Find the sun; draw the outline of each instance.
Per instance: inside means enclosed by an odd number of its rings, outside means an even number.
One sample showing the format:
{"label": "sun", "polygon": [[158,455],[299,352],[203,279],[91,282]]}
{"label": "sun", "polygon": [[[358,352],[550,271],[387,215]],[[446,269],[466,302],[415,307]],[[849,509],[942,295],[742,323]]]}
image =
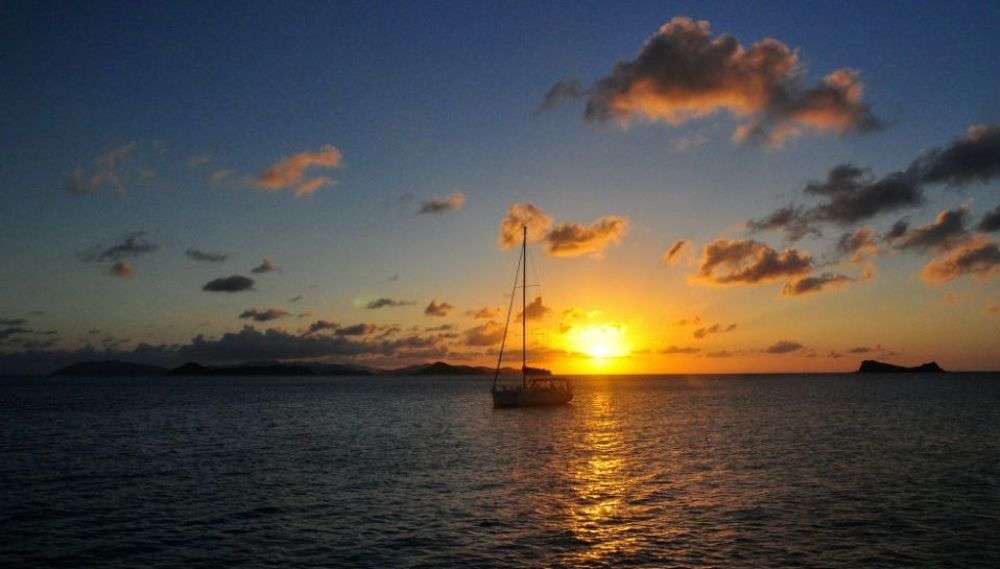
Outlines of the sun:
{"label": "sun", "polygon": [[621,357],[627,355],[629,351],[625,339],[625,331],[622,326],[609,324],[591,324],[572,329],[569,341],[574,350],[594,358],[608,358]]}

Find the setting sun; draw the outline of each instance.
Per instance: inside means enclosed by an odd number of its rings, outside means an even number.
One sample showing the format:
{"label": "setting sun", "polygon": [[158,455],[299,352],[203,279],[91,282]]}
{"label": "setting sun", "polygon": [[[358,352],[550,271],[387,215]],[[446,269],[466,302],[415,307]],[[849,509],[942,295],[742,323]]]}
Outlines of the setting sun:
{"label": "setting sun", "polygon": [[625,339],[625,331],[622,326],[609,324],[590,324],[571,331],[569,340],[572,348],[576,351],[594,358],[604,358],[621,357],[627,355],[629,351]]}

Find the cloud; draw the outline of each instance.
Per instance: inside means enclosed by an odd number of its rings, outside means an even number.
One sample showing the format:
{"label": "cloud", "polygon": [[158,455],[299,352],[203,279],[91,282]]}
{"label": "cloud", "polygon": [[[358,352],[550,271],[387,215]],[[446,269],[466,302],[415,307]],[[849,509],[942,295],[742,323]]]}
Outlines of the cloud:
{"label": "cloud", "polygon": [[706,353],[704,357],[713,358],[728,358],[736,355],[732,352],[727,350],[719,350],[717,351],[711,351]]}
{"label": "cloud", "polygon": [[239,314],[238,318],[243,319],[251,319],[257,322],[266,322],[282,318],[288,315],[289,313],[282,309],[276,308],[258,309],[254,308],[246,310]]}
{"label": "cloud", "polygon": [[764,350],[767,354],[783,354],[797,351],[803,348],[803,345],[794,341],[782,340],[776,342]]}
{"label": "cloud", "polygon": [[131,264],[126,261],[115,261],[108,270],[110,275],[122,278],[129,278],[133,276],[134,270]]}
{"label": "cloud", "polygon": [[446,302],[437,303],[436,300],[432,300],[427,306],[424,311],[424,314],[428,316],[439,317],[445,317],[454,307],[450,304]]}
{"label": "cloud", "polygon": [[615,216],[606,216],[598,219],[589,225],[569,222],[560,224],[550,230],[545,236],[546,250],[551,256],[568,257],[587,255],[600,258],[607,247],[620,241],[627,234],[629,227],[629,220],[623,217]]}
{"label": "cloud", "polygon": [[6,339],[16,335],[29,334],[33,330],[19,326],[8,326],[10,327],[0,328],[0,340],[6,340]]}
{"label": "cloud", "polygon": [[976,125],[968,128],[965,135],[944,147],[933,150],[914,161],[910,167],[910,171],[917,173],[921,180],[927,183],[942,183],[952,186],[963,186],[972,183],[986,183],[1000,175],[1000,125]]}
{"label": "cloud", "polygon": [[202,291],[215,292],[225,292],[230,293],[253,290],[254,280],[251,278],[239,275],[230,275],[232,276],[218,278],[211,280],[202,287]]}
{"label": "cloud", "polygon": [[933,283],[945,283],[966,274],[974,274],[985,280],[990,279],[997,271],[1000,266],[1000,246],[982,236],[978,236],[928,263],[923,269],[921,275],[926,282]]}
{"label": "cloud", "polygon": [[229,254],[208,252],[194,248],[189,248],[185,251],[185,255],[190,259],[195,261],[204,262],[220,263],[225,261],[228,258]]}
{"label": "cloud", "polygon": [[79,168],[73,171],[66,183],[67,192],[78,195],[94,194],[104,187],[109,187],[120,193],[124,193],[126,189],[123,179],[124,175],[123,167],[138,147],[137,143],[133,142],[113,149],[95,158],[91,170]]}
{"label": "cloud", "polygon": [[256,185],[272,192],[290,188],[296,197],[312,194],[317,188],[334,183],[329,177],[321,176],[310,178],[305,178],[306,170],[311,167],[330,168],[335,168],[340,166],[342,159],[341,151],[331,145],[326,145],[314,152],[302,152],[283,159],[269,167],[256,178]]}
{"label": "cloud", "polygon": [[764,283],[783,278],[799,276],[809,273],[812,269],[812,261],[810,255],[794,249],[786,249],[780,253],[763,243],[752,240],[734,240],[718,239],[706,245],[695,280],[705,283],[722,285],[735,284],[753,284]]}
{"label": "cloud", "polygon": [[[377,330],[377,326],[373,324],[361,323],[358,324],[342,327],[335,330],[334,334],[342,336],[361,336],[370,334]],[[315,331],[311,326],[310,331]]]}
{"label": "cloud", "polygon": [[677,240],[665,251],[662,257],[663,262],[669,266],[673,266],[679,263],[682,258],[691,250],[692,244],[690,240]]}
{"label": "cloud", "polygon": [[826,272],[819,275],[806,277],[793,280],[786,283],[780,293],[785,296],[798,296],[841,287],[856,280],[853,278],[845,275]]}
{"label": "cloud", "polygon": [[865,354],[871,352],[873,349],[865,346],[861,346],[859,347],[855,347],[847,350],[848,353],[857,354]]}
{"label": "cloud", "polygon": [[16,318],[10,319],[4,318],[0,318],[0,326],[20,326],[28,323],[28,320],[23,318]]}
{"label": "cloud", "polygon": [[826,180],[810,182],[803,190],[805,194],[819,197],[825,201],[809,208],[787,206],[779,209],[763,219],[748,221],[748,227],[753,230],[776,229],[783,230],[789,240],[795,241],[807,235],[820,235],[817,224],[828,223],[843,227],[867,220],[884,213],[918,206],[924,203],[923,193],[914,176],[898,172],[879,178],[872,177],[868,171],[849,164],[841,164],[828,171]]}
{"label": "cloud", "polygon": [[[551,309],[543,304],[542,297],[539,296],[526,305],[524,312],[525,317],[529,320],[539,320],[544,318],[547,314],[551,312]],[[520,319],[522,314],[523,313],[519,312],[517,318]]]}
{"label": "cloud", "polygon": [[966,230],[965,223],[968,216],[968,210],[962,207],[954,210],[944,210],[940,212],[932,223],[911,230],[902,235],[895,243],[893,247],[903,250],[912,249],[922,252],[935,251],[946,251],[967,240],[970,236]]}
{"label": "cloud", "polygon": [[444,332],[451,331],[455,327],[451,324],[441,324],[441,325],[430,327],[424,328],[424,332]]}
{"label": "cloud", "polygon": [[563,102],[577,99],[583,96],[583,91],[578,81],[574,80],[558,81],[547,91],[540,106],[539,111],[545,111],[553,109]]}
{"label": "cloud", "polygon": [[120,240],[106,247],[99,246],[80,254],[81,259],[88,262],[95,262],[120,261],[124,259],[137,257],[159,250],[159,245],[149,241],[146,231],[135,231],[123,235]]}
{"label": "cloud", "polygon": [[489,321],[482,325],[468,329],[463,334],[465,346],[492,346],[498,344],[502,340],[504,332],[504,328],[495,322]]}
{"label": "cloud", "polygon": [[453,211],[460,211],[464,206],[466,198],[463,192],[455,192],[444,198],[435,198],[422,202],[418,211],[419,214],[438,214]]}
{"label": "cloud", "polygon": [[977,230],[984,232],[995,232],[1000,231],[1000,203],[995,208],[984,214],[977,226]]}
{"label": "cloud", "polygon": [[270,257],[266,257],[262,259],[260,264],[252,268],[251,272],[255,274],[262,274],[277,271],[278,267],[274,265],[273,261]]}
{"label": "cloud", "polygon": [[729,332],[736,329],[738,325],[734,323],[724,328],[719,324],[717,323],[710,326],[702,327],[695,329],[692,334],[695,339],[703,339],[709,335]]}
{"label": "cloud", "polygon": [[841,235],[836,244],[836,251],[839,256],[850,256],[851,263],[861,263],[867,258],[871,256],[877,255],[880,251],[879,247],[874,238],[874,232],[869,228],[859,228],[852,232],[846,232]]}
{"label": "cloud", "polygon": [[392,307],[405,306],[415,304],[411,301],[400,300],[382,297],[368,302],[365,306],[366,309],[379,309],[387,307]]}
{"label": "cloud", "polygon": [[883,234],[882,239],[887,242],[893,242],[907,233],[909,225],[909,218],[904,218],[895,222],[887,232]]}
{"label": "cloud", "polygon": [[536,242],[544,237],[553,223],[553,219],[535,205],[528,203],[515,203],[509,209],[507,214],[501,222],[498,240],[498,246],[504,250],[521,243],[522,237],[522,227],[527,227],[527,237],[530,242]]}
{"label": "cloud", "polygon": [[759,232],[767,230],[784,230],[789,241],[796,241],[808,235],[821,235],[819,229],[813,226],[801,207],[789,205],[778,209],[763,218],[755,220],[749,220],[746,225],[751,232]]}
{"label": "cloud", "polygon": [[[838,69],[827,75],[820,83],[808,88],[803,86],[803,70],[796,51],[777,40],[768,38],[746,48],[730,35],[713,36],[708,21],[696,21],[686,17],[675,17],[648,40],[634,59],[617,63],[609,75],[600,79],[585,91],[586,101],[585,119],[590,122],[614,121],[624,125],[637,118],[674,125],[726,111],[743,121],[733,136],[736,141],[762,141],[777,147],[806,128],[840,134],[872,130],[881,125],[863,100],[863,85],[854,69]],[[568,82],[551,88],[541,107],[546,108],[577,95]]]}
{"label": "cloud", "polygon": [[502,313],[501,308],[491,307],[485,307],[480,309],[467,311],[466,314],[474,319],[489,319],[498,318]]}
{"label": "cloud", "polygon": [[336,323],[324,320],[319,320],[312,323],[308,328],[304,335],[312,334],[320,331],[327,330],[336,330],[340,326]]}
{"label": "cloud", "polygon": [[660,353],[669,355],[682,354],[692,354],[697,353],[701,351],[701,349],[696,347],[679,347],[675,345],[671,345],[661,350]]}
{"label": "cloud", "polygon": [[290,298],[288,301],[291,303],[295,303],[300,301],[303,299],[303,295],[300,294]]}

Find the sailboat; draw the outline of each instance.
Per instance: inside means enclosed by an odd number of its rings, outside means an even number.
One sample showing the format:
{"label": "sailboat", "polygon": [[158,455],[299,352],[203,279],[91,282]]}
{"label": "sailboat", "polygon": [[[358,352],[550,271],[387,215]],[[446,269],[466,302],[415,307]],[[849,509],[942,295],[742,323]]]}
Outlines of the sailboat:
{"label": "sailboat", "polygon": [[[523,236],[522,245],[514,280],[514,285],[509,306],[496,369],[493,380],[492,391],[493,406],[496,408],[553,406],[564,405],[570,402],[574,396],[571,384],[564,378],[547,376],[529,377],[526,359],[527,318],[526,303],[527,277],[527,226],[522,226]],[[517,280],[519,273],[521,277],[522,301],[521,321],[522,333],[522,360],[520,385],[502,385],[498,383],[512,307],[516,296]]]}

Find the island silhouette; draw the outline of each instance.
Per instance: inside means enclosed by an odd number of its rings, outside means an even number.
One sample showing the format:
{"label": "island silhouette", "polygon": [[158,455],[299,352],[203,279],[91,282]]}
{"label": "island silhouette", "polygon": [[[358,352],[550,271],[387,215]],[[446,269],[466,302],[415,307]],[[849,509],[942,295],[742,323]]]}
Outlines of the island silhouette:
{"label": "island silhouette", "polygon": [[[492,375],[495,371],[493,367],[481,366],[455,365],[441,361],[419,364],[400,368],[386,369],[347,364],[317,363],[288,364],[277,362],[265,362],[218,366],[212,366],[191,362],[172,368],[139,364],[118,360],[78,362],[55,371],[49,376],[64,377],[138,377],[161,376],[376,376],[380,375],[395,376],[445,376]],[[529,367],[527,372],[534,375],[552,375],[551,370]],[[521,370],[509,367],[500,368],[501,375],[521,374]]]}
{"label": "island silhouette", "polygon": [[860,374],[875,373],[947,373],[934,361],[911,367],[901,366],[875,360],[865,360],[861,362],[859,369],[855,372]]}

